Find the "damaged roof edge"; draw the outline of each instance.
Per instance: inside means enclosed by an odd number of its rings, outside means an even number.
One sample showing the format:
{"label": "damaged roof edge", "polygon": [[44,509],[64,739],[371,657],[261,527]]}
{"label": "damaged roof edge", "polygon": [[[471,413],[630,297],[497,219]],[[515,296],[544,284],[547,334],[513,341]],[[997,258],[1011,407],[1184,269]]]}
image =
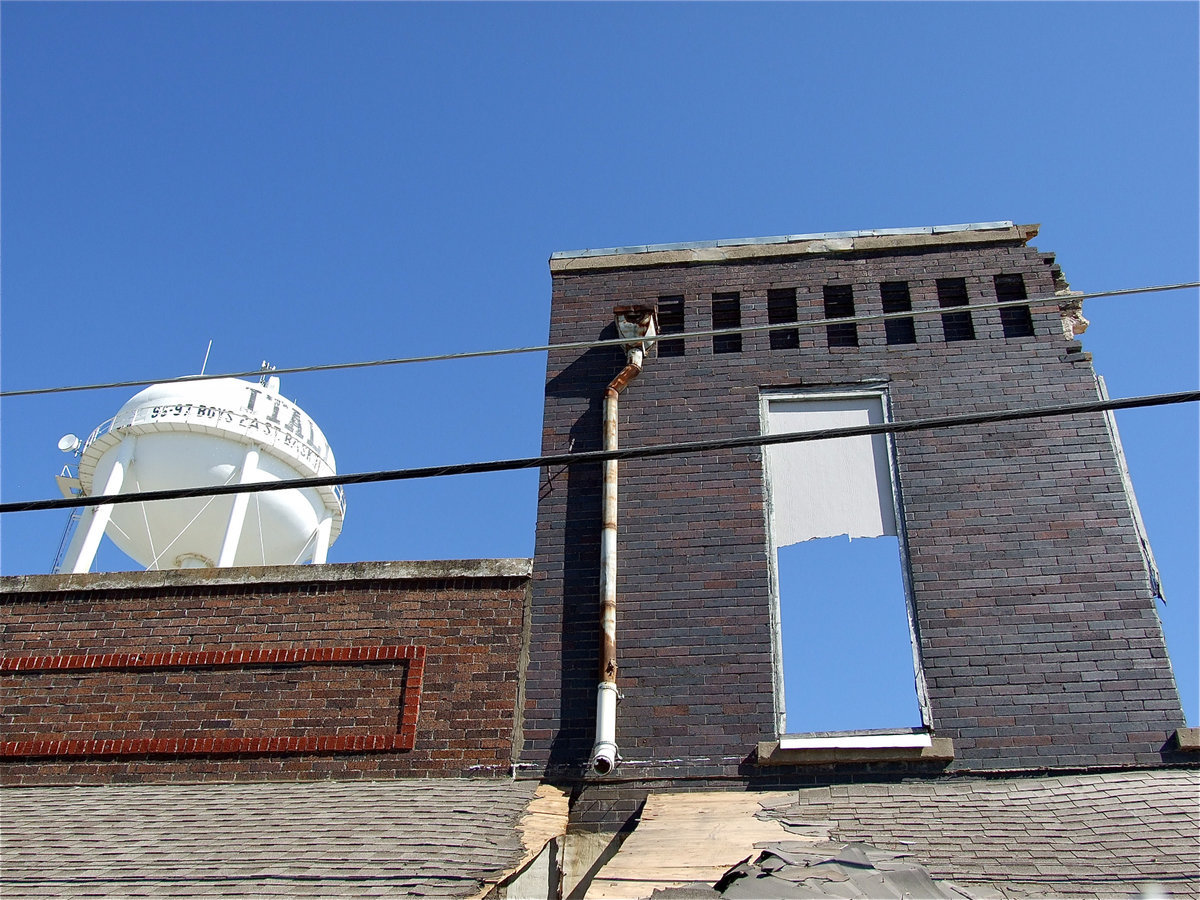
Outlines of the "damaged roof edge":
{"label": "damaged roof edge", "polygon": [[1038,233],[1039,225],[1015,225],[1011,220],[967,224],[788,235],[754,238],[632,246],[627,247],[555,252],[550,258],[551,273],[588,269],[630,267],[753,259],[801,254],[932,246],[1011,240],[1025,243]]}

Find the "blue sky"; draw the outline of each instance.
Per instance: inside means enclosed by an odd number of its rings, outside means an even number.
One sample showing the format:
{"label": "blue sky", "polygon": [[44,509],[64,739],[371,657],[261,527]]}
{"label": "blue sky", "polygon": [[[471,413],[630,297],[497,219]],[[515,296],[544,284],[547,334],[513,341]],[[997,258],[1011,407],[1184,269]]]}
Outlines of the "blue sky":
{"label": "blue sky", "polygon": [[[1055,253],[1074,289],[1090,291],[1197,280],[1197,8],[1196,4],[467,4],[5,3],[0,8],[1,376],[7,389],[197,373],[211,338],[210,372],[308,364],[544,343],[549,319],[548,255],[556,250],[806,232],[1003,220],[1043,223],[1036,246]],[[529,455],[539,452],[544,357],[539,355],[283,378],[283,388],[324,427],[344,472]],[[335,561],[532,555],[537,476],[526,472],[351,489],[345,532],[329,555]],[[1197,410],[1186,407],[1120,413],[1121,433],[1170,602],[1161,609],[1190,721],[1197,722]],[[1197,291],[1088,302],[1085,344],[1114,397],[1191,388],[1197,384]],[[63,432],[85,433],[117,410],[131,390],[4,400],[0,491],[5,501],[54,496]],[[5,575],[48,570],[67,514],[4,515],[0,564]],[[129,566],[110,546],[98,567]]]}

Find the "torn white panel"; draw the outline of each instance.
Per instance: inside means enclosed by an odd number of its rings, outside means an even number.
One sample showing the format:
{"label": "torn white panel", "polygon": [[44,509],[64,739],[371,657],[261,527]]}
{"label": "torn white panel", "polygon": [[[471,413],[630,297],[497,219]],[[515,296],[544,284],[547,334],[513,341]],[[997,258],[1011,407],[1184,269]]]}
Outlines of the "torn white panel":
{"label": "torn white panel", "polygon": [[[873,435],[768,446],[767,451],[774,516],[774,545],[785,546],[817,538],[847,535],[852,538],[897,535],[886,435]],[[884,422],[882,397],[874,393],[851,397],[773,399],[768,402],[767,431],[772,434],[804,432]]]}

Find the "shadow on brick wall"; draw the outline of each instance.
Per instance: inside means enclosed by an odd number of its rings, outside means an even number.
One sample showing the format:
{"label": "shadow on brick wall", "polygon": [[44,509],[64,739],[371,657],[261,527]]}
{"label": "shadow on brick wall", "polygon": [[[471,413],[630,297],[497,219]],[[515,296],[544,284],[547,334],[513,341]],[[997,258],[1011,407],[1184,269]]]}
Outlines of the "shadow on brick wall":
{"label": "shadow on brick wall", "polygon": [[[548,613],[550,604],[561,604],[558,616],[561,623],[560,721],[550,748],[548,766],[558,770],[577,770],[586,765],[592,742],[599,652],[599,589],[602,465],[593,464],[570,467],[556,479],[556,486],[565,485],[564,531],[561,542],[563,556],[561,583],[543,582],[535,601]],[[617,347],[601,347],[588,350],[547,383],[547,397],[566,400],[586,400],[587,405],[569,430],[569,445],[573,453],[602,450],[603,392],[624,364],[624,353]],[[616,338],[616,328],[610,324],[598,337],[602,339]]]}

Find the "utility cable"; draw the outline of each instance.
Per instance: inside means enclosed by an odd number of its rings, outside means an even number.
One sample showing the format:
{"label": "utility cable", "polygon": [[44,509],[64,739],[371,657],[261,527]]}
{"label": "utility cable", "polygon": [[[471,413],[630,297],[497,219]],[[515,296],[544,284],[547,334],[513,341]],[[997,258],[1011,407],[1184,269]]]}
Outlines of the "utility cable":
{"label": "utility cable", "polygon": [[63,509],[85,506],[216,496],[239,493],[326,487],[549,467],[589,464],[610,460],[630,460],[829,439],[884,434],[899,434],[962,426],[1012,422],[1035,418],[1065,416],[1200,401],[1200,391],[1181,392],[940,417],[785,434],[754,434],[740,437],[676,443],[608,451],[601,450],[514,459],[305,478],[280,481],[163,490],[123,494],[86,496],[47,500],[0,503],[0,513]]}
{"label": "utility cable", "polygon": [[[221,374],[192,375],[144,380],[130,380],[67,386],[0,391],[0,398],[30,396],[118,388],[140,387],[167,382],[207,381],[220,379],[346,370],[443,361],[450,361],[540,352],[622,346],[630,342],[621,338],[615,338],[443,354],[290,367],[238,371]],[[659,334],[655,340],[674,340],[850,324],[919,316],[949,314],[1007,308],[1070,303],[1086,300],[1179,290],[1200,287],[1200,281],[1089,293],[1071,293],[1044,297],[947,307],[943,307],[759,325]]]}

